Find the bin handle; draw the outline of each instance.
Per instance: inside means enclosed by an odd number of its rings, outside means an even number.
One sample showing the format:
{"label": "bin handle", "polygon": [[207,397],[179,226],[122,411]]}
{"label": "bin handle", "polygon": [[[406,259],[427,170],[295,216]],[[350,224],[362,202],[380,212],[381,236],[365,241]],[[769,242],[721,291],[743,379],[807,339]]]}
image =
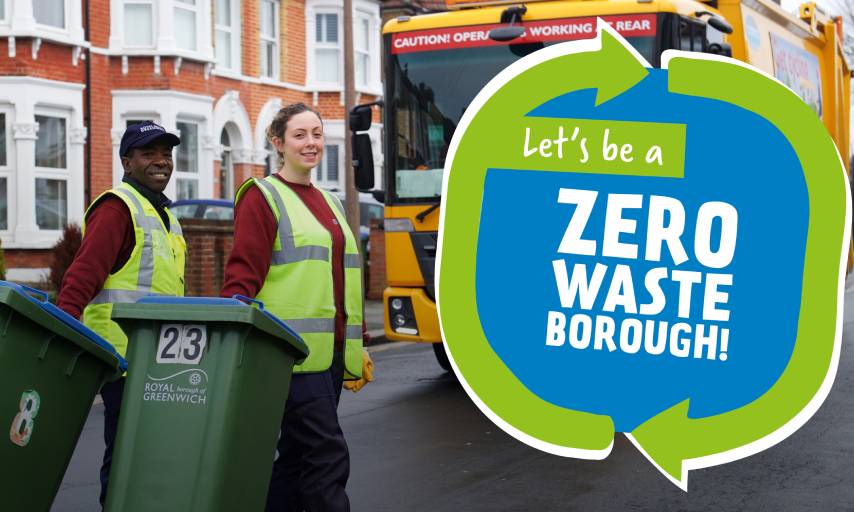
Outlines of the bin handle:
{"label": "bin handle", "polygon": [[246,303],[253,303],[257,305],[259,309],[264,310],[264,303],[261,301],[240,294],[236,294],[231,297]]}
{"label": "bin handle", "polygon": [[20,287],[31,294],[36,296],[36,298],[40,298],[42,302],[46,303],[50,299],[47,293],[43,291],[39,290],[23,284],[19,284]]}

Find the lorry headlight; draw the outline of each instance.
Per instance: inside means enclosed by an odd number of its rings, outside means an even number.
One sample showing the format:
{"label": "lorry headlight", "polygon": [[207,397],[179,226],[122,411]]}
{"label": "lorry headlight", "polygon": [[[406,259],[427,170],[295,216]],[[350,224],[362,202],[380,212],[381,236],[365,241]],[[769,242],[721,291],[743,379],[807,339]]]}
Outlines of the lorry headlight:
{"label": "lorry headlight", "polygon": [[406,323],[406,319],[403,314],[398,314],[394,316],[393,320],[396,326],[401,327],[405,325]]}
{"label": "lorry headlight", "polygon": [[400,311],[403,307],[403,300],[399,298],[395,298],[391,300],[391,305],[392,309],[396,311]]}
{"label": "lorry headlight", "polygon": [[388,218],[383,221],[384,228],[386,232],[410,232],[414,231],[414,228],[412,222],[409,218]]}

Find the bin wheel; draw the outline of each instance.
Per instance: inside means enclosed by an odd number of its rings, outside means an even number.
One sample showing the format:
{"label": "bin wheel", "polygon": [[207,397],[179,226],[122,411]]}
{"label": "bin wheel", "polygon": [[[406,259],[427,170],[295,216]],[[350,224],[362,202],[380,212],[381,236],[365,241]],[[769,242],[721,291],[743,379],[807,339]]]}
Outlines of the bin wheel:
{"label": "bin wheel", "polygon": [[439,342],[432,344],[437,361],[441,368],[448,372],[452,372],[452,368],[446,352],[445,351],[444,343]]}

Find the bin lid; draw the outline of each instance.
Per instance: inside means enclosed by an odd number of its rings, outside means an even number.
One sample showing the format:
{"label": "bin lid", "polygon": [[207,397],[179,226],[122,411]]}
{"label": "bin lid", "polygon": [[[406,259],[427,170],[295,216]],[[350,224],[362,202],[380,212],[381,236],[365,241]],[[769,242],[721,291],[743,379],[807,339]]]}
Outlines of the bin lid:
{"label": "bin lid", "polygon": [[127,369],[127,361],[119,355],[113,345],[79,321],[64,311],[48,301],[47,293],[30,287],[6,281],[0,281],[0,301],[23,315],[63,336],[94,355],[111,366],[119,369],[124,373]]}
{"label": "bin lid", "polygon": [[301,360],[308,356],[308,347],[298,333],[285,322],[265,309],[262,302],[245,297],[234,298],[155,296],[146,296],[131,304],[116,304],[113,310],[113,319],[148,319],[178,321],[223,322],[238,322],[247,323],[276,337],[288,341],[299,354],[297,359]]}

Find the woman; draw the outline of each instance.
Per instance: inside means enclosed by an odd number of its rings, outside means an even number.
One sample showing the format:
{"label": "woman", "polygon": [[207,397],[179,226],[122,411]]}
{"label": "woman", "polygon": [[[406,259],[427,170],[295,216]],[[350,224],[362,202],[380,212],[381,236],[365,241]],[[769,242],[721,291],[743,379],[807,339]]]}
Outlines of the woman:
{"label": "woman", "polygon": [[281,108],[267,131],[267,137],[279,154],[280,170],[263,180],[249,180],[242,185],[236,194],[235,232],[234,245],[225,270],[225,282],[220,295],[230,297],[237,293],[262,300],[266,308],[298,331],[310,348],[310,356],[294,370],[280,435],[267,502],[267,511],[348,511],[349,503],[345,488],[349,472],[349,453],[336,415],[343,379],[356,379],[361,375],[363,323],[362,319],[361,266],[356,240],[348,226],[340,200],[311,184],[311,170],[321,162],[324,148],[323,125],[319,114],[304,104],[298,103]]}

